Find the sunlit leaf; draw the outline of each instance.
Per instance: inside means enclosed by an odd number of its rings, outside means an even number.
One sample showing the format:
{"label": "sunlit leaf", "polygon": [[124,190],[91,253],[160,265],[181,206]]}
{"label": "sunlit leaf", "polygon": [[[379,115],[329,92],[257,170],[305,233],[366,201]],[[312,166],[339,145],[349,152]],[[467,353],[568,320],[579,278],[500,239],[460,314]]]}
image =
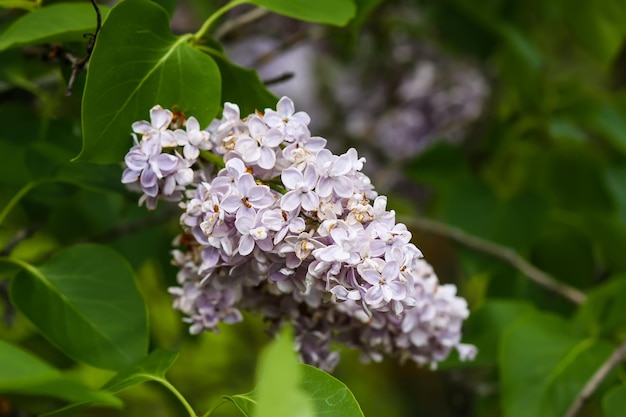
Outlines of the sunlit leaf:
{"label": "sunlit leaf", "polygon": [[555,315],[543,313],[534,313],[526,316],[515,323],[504,336],[500,348],[499,360],[503,398],[502,403],[506,417],[523,417],[556,416],[564,415],[584,385],[611,353],[613,347],[605,342],[581,336],[570,323]]}
{"label": "sunlit leaf", "polygon": [[5,341],[0,339],[0,393],[5,393],[54,397],[70,402],[79,402],[88,401],[94,404],[113,406],[121,406],[121,401],[109,393],[102,391],[95,391],[63,375],[57,370],[38,358]]}
{"label": "sunlit leaf", "polygon": [[293,345],[293,340],[290,332],[284,331],[281,336],[266,348],[261,354],[257,368],[257,385],[255,389],[257,401],[254,417],[314,417],[313,406],[309,397],[299,386],[303,378],[302,369],[299,365]]}
{"label": "sunlit leaf", "polygon": [[178,110],[194,116],[204,125],[208,125],[220,107],[221,81],[218,67],[210,56],[197,50],[188,43],[189,36],[176,37],[170,31],[168,14],[160,5],[147,0],[124,0],[113,8],[99,35],[90,63],[83,99],[83,148],[79,158],[90,161],[104,163],[119,162],[132,143],[130,139],[131,125],[134,121],[149,119],[149,111],[156,103],[168,109],[176,106]]}
{"label": "sunlit leaf", "polygon": [[[0,51],[9,48],[37,44],[42,44],[51,42],[84,41],[84,34],[94,32],[96,27],[96,13],[91,3],[85,2],[83,3],[59,3],[44,7],[22,16],[12,23],[0,36]],[[100,6],[103,20],[109,12],[108,7]]]}
{"label": "sunlit leaf", "polygon": [[312,22],[330,24],[340,26],[347,24],[349,20],[354,17],[356,10],[355,6],[352,0],[251,0],[250,3],[267,9],[273,12],[297,19]]}
{"label": "sunlit leaf", "polygon": [[11,297],[16,306],[37,326],[44,336],[69,356],[94,366],[109,369],[124,369],[143,358],[147,352],[148,334],[145,304],[137,288],[133,271],[121,256],[106,246],[86,244],[66,248],[40,267],[31,266],[14,278],[11,284]]}
{"label": "sunlit leaf", "polygon": [[[353,394],[345,384],[327,373],[309,365],[299,364],[301,376],[300,385],[302,389],[308,396],[311,402],[314,412],[314,417],[332,417],[336,416],[347,417],[364,417],[359,405]],[[258,416],[255,413],[258,395],[256,390],[249,393],[222,397],[234,404],[244,416],[249,417]],[[279,401],[286,401],[286,399],[280,399]]]}

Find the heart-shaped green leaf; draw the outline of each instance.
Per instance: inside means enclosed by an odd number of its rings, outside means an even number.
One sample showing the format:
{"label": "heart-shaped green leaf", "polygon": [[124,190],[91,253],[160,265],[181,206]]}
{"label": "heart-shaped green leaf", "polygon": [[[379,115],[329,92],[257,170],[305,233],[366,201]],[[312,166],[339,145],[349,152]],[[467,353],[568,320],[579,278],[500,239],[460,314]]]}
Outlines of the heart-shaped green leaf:
{"label": "heart-shaped green leaf", "polygon": [[130,139],[131,125],[134,121],[147,119],[151,108],[157,103],[168,109],[173,107],[195,117],[204,125],[208,125],[220,107],[221,89],[221,80],[218,67],[210,56],[197,50],[188,43],[191,35],[179,37],[172,35],[169,26],[169,16],[161,6],[149,0],[124,0],[113,8],[101,30],[90,61],[83,100],[83,147],[79,158],[100,163],[120,162],[124,154],[132,144]]}
{"label": "heart-shaped green leaf", "polygon": [[301,376],[301,385],[304,390],[310,397],[314,407],[316,417],[331,417],[335,416],[350,417],[364,417],[359,404],[353,394],[344,383],[327,373],[314,367],[307,365],[299,365],[302,367]]}
{"label": "heart-shaped green leaf", "polygon": [[330,24],[340,26],[346,25],[354,16],[356,12],[356,8],[352,0],[251,0],[250,3],[267,9],[273,12],[297,19],[310,22]]}
{"label": "heart-shaped green leaf", "polygon": [[57,370],[38,358],[5,341],[0,339],[0,393],[7,393],[28,395],[47,396],[61,399],[70,402],[79,402],[88,401],[94,404],[113,406],[118,407],[122,404],[120,400],[108,392],[100,391],[95,391],[63,375]]}
{"label": "heart-shaped green leaf", "polygon": [[[54,42],[79,41],[84,40],[83,34],[94,32],[96,27],[96,13],[92,5],[88,3],[59,3],[47,6],[24,15],[19,18],[0,35],[0,51],[13,47]],[[100,7],[103,20],[110,10],[105,6]]]}
{"label": "heart-shaped green leaf", "polygon": [[63,250],[40,267],[29,266],[12,280],[10,293],[14,304],[37,326],[44,336],[70,357],[97,367],[109,369],[124,369],[145,357],[147,353],[148,335],[146,306],[136,285],[133,271],[121,256],[106,246],[87,244],[74,246]]}
{"label": "heart-shaped green leaf", "polygon": [[499,363],[500,367],[503,399],[502,403],[506,417],[528,417],[563,416],[585,384],[600,366],[611,354],[612,346],[605,342],[581,336],[571,324],[560,317],[544,313],[530,313],[515,323],[503,337],[500,347]]}

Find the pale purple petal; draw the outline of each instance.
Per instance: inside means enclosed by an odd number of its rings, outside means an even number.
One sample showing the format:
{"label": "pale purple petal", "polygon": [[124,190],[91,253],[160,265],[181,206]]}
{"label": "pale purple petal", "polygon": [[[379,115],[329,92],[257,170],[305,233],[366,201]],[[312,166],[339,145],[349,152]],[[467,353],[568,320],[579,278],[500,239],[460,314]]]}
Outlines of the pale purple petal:
{"label": "pale purple petal", "polygon": [[300,195],[302,194],[298,191],[289,191],[282,197],[281,202],[281,209],[288,211],[294,210],[300,206],[301,202]]}
{"label": "pale purple petal", "polygon": [[191,144],[189,143],[184,146],[183,150],[183,154],[186,159],[190,160],[194,160],[198,158],[199,156],[199,149]]}
{"label": "pale purple petal", "polygon": [[191,116],[186,121],[186,126],[185,126],[187,131],[198,131],[200,130],[200,126],[198,121],[195,117]]}
{"label": "pale purple petal", "polygon": [[348,177],[344,176],[334,177],[333,188],[336,194],[340,197],[348,198],[352,196],[354,190],[353,185],[354,187],[353,181]]}
{"label": "pale purple petal", "polygon": [[363,298],[366,303],[375,306],[380,305],[384,298],[381,286],[377,285],[369,288],[366,292]]}
{"label": "pale purple petal", "polygon": [[302,208],[306,210],[312,211],[316,210],[319,206],[319,199],[318,195],[313,192],[302,193],[301,200]]}
{"label": "pale purple petal", "polygon": [[244,256],[248,255],[252,252],[254,248],[255,242],[252,236],[248,234],[243,236],[242,236],[239,242],[239,253]]}
{"label": "pale purple petal", "polygon": [[161,130],[168,127],[172,119],[172,112],[168,110],[164,110],[164,109],[157,105],[152,108],[150,112],[151,123],[156,129]]}
{"label": "pale purple petal", "polygon": [[128,168],[124,170],[122,177],[122,183],[126,184],[136,182],[139,178],[139,176],[141,173],[141,171],[135,170]]}
{"label": "pale purple petal", "polygon": [[258,116],[254,115],[248,121],[248,128],[250,133],[252,137],[259,137],[263,135],[268,129],[267,125]]}
{"label": "pale purple petal", "polygon": [[134,132],[140,134],[146,134],[152,130],[153,128],[151,124],[146,121],[137,121],[139,122],[134,122],[131,127]]}
{"label": "pale purple petal", "polygon": [[295,111],[295,107],[293,102],[289,97],[283,96],[277,104],[276,109],[279,115],[284,119],[288,119],[292,115],[293,115]]}
{"label": "pale purple petal", "polygon": [[299,184],[303,182],[303,176],[301,172],[294,168],[288,168],[282,172],[281,177],[283,183],[287,189],[293,190],[297,188]]}
{"label": "pale purple petal", "polygon": [[233,213],[237,211],[241,206],[242,208],[243,203],[241,199],[241,196],[237,195],[231,195],[223,199],[220,205],[222,209],[229,213]]}
{"label": "pale purple petal", "polygon": [[271,149],[267,147],[260,147],[260,156],[256,157],[258,158],[257,163],[259,167],[266,169],[270,169],[274,167],[276,161],[276,157],[275,152]]}
{"label": "pale purple petal", "polygon": [[125,158],[125,162],[128,168],[134,170],[139,171],[144,169],[147,165],[148,157],[141,152],[137,149],[129,151]]}

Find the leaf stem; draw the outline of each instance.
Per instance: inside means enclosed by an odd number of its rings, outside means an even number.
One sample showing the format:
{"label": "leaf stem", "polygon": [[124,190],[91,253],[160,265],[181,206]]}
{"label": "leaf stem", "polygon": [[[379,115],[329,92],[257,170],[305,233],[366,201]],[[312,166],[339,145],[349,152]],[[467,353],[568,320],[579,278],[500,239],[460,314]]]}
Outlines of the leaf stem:
{"label": "leaf stem", "polygon": [[199,30],[194,34],[192,38],[196,41],[204,37],[213,23],[228,11],[233,8],[239,5],[247,3],[250,0],[233,0],[222,7],[216,11],[207,19]]}
{"label": "leaf stem", "polygon": [[10,263],[18,266],[35,276],[41,278],[41,273],[34,266],[27,262],[16,258],[6,256],[8,257],[0,257],[0,263]]}
{"label": "leaf stem", "polygon": [[155,378],[154,380],[162,385],[172,392],[183,405],[187,411],[190,417],[197,417],[197,415],[191,406],[179,391],[168,381],[164,378]]}
{"label": "leaf stem", "polygon": [[33,188],[40,183],[37,181],[29,181],[16,193],[2,210],[0,213],[0,225],[2,224],[8,215],[15,205],[19,202],[21,198],[25,195]]}
{"label": "leaf stem", "polygon": [[203,414],[202,413],[202,417],[209,417],[214,411],[227,402],[227,400],[223,398],[222,398],[220,402]]}

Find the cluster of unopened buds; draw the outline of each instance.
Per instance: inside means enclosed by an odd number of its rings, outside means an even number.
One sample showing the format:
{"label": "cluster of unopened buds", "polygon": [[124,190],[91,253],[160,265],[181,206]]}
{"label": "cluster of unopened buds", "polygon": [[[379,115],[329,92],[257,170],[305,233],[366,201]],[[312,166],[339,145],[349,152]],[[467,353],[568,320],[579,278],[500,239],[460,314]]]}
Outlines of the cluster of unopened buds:
{"label": "cluster of unopened buds", "polygon": [[274,330],[287,321],[294,326],[298,351],[304,361],[330,371],[340,357],[329,348],[334,341],[361,350],[363,359],[379,360],[388,355],[434,366],[456,348],[462,360],[474,358],[476,347],[460,343],[462,322],[469,316],[466,300],[457,296],[455,285],[441,284],[417,247],[410,242],[411,234],[403,223],[395,223],[395,212],[387,210],[387,197],[377,195],[368,177],[361,172],[364,162],[353,148],[338,156],[326,149],[326,139],[310,135],[308,114],[295,111],[293,101],[283,96],[276,108],[241,118],[237,104],[225,103],[222,117],[203,130],[194,116],[184,119],[156,105],[150,112],[151,122],[141,121],[133,124],[135,144],[126,156],[122,181],[143,193],[139,201],[152,210],[160,199],[177,202],[183,211],[180,220],[183,232],[176,240],[173,261],[180,269],[177,276],[180,286],[171,288],[175,307],[184,313],[192,334],[216,329],[221,322],[234,323],[242,320],[241,309],[263,314]]}

